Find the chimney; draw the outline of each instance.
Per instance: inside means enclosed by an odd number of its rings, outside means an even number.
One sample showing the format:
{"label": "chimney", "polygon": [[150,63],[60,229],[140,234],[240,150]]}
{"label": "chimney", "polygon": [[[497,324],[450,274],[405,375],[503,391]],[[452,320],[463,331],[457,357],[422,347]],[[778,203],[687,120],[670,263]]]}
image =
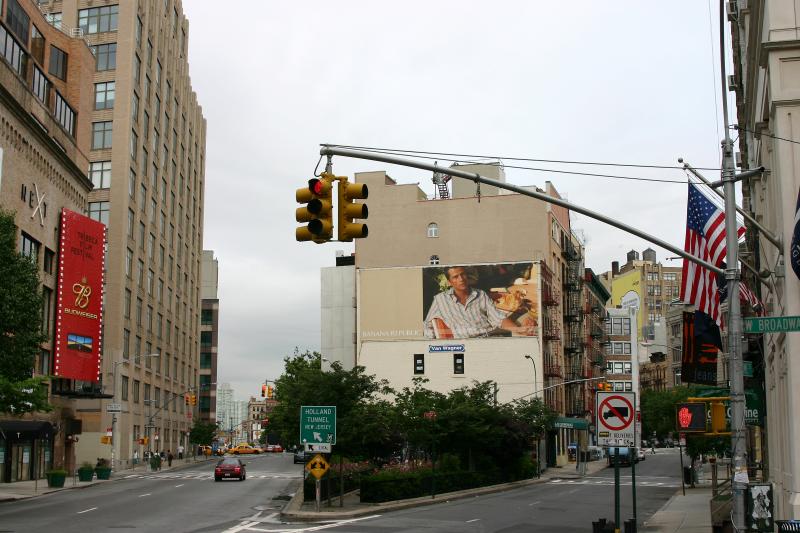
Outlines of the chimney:
{"label": "chimney", "polygon": [[612,274],[612,278],[618,277],[619,273],[619,261],[612,261],[611,268]]}

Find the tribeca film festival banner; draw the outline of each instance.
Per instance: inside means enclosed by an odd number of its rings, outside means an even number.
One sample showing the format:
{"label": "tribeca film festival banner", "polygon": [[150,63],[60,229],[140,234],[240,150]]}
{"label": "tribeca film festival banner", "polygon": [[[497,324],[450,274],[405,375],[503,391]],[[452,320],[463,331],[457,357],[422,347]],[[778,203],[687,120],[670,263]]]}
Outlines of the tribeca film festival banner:
{"label": "tribeca film festival banner", "polygon": [[105,246],[106,236],[104,224],[64,208],[61,217],[59,261],[59,278],[57,300],[55,356],[54,375],[84,381],[98,381],[100,377],[100,367],[102,328]]}
{"label": "tribeca film festival banner", "polygon": [[539,327],[539,265],[528,262],[480,265],[413,267],[385,269],[359,270],[362,339],[369,340],[460,339],[486,337],[537,336]]}

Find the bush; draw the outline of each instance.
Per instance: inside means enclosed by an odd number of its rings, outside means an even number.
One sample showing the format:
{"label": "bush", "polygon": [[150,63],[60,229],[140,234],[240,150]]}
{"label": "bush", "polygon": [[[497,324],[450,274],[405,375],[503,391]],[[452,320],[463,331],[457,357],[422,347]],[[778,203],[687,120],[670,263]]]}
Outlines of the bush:
{"label": "bush", "polygon": [[491,485],[511,480],[509,476],[498,470],[476,471],[461,471],[433,474],[432,470],[427,468],[414,471],[387,470],[368,476],[362,477],[361,481],[360,500],[365,503],[377,503],[418,497],[428,495],[433,492],[435,481],[435,490],[437,494]]}
{"label": "bush", "polygon": [[449,453],[443,453],[437,463],[438,469],[442,472],[450,472],[457,471],[461,470],[461,461],[458,455]]}

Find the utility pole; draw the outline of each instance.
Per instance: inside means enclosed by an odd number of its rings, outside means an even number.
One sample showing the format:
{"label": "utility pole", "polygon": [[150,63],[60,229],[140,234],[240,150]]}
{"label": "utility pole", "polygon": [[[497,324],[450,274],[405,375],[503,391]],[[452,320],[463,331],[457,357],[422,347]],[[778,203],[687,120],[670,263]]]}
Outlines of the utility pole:
{"label": "utility pole", "polygon": [[742,334],[742,321],[739,294],[738,243],[738,230],[736,216],[735,184],[736,180],[733,152],[733,144],[730,137],[726,88],[725,33],[725,0],[720,0],[720,67],[724,130],[724,140],[722,144],[723,165],[721,178],[724,189],[725,220],[726,230],[726,264],[725,275],[727,290],[728,318],[728,341],[731,418],[731,443],[734,471],[731,483],[732,491],[732,519],[734,530],[743,530],[745,526],[745,506],[744,495],[748,479],[747,475],[745,429],[745,404],[741,338]]}

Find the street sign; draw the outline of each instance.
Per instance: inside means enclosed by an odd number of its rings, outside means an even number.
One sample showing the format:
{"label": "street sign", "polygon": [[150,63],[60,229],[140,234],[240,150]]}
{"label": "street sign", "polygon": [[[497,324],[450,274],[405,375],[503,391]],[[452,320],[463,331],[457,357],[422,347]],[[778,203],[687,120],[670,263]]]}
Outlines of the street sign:
{"label": "street sign", "polygon": [[328,470],[330,466],[323,456],[319,454],[317,454],[307,463],[305,469],[318,480],[325,475]]}
{"label": "street sign", "polygon": [[106,407],[106,411],[109,413],[120,413],[122,412],[122,408],[121,404],[117,403],[108,403]]}
{"label": "street sign", "polygon": [[305,443],[305,452],[329,453],[333,452],[332,451],[332,445],[327,443],[321,444]]}
{"label": "street sign", "polygon": [[744,333],[762,333],[791,332],[800,331],[800,316],[784,316],[782,317],[748,317],[744,318]]}
{"label": "street sign", "polygon": [[598,444],[603,445],[612,445],[631,446],[635,445],[635,427],[634,420],[636,415],[635,404],[635,392],[601,392],[596,393],[597,416]]}
{"label": "street sign", "polygon": [[685,447],[686,445],[686,434],[684,433],[679,433],[679,446]]}
{"label": "street sign", "polygon": [[336,406],[301,406],[300,427],[300,439],[302,443],[321,443],[336,444]]}

